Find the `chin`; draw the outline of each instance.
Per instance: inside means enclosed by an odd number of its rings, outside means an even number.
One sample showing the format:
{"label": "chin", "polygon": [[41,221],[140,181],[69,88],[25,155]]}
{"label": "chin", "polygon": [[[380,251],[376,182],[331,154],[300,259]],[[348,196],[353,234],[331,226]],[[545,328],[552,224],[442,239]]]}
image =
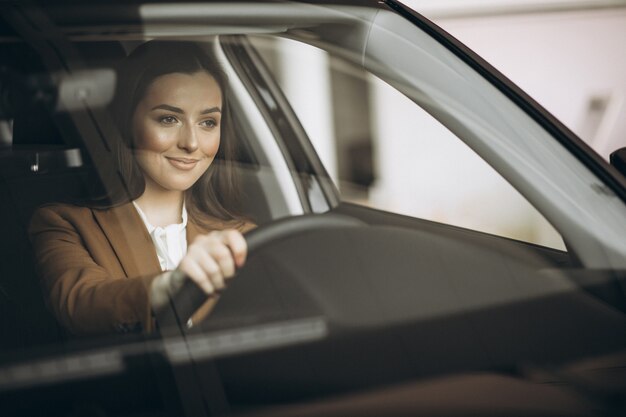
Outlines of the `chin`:
{"label": "chin", "polygon": [[176,176],[172,175],[171,177],[165,178],[164,185],[168,185],[170,189],[180,191],[185,191],[191,188],[203,175],[186,175]]}
{"label": "chin", "polygon": [[160,184],[162,188],[163,188],[170,191],[179,191],[183,192],[188,190],[189,189],[194,185],[197,180],[195,181],[179,181],[171,182],[173,181],[164,182]]}

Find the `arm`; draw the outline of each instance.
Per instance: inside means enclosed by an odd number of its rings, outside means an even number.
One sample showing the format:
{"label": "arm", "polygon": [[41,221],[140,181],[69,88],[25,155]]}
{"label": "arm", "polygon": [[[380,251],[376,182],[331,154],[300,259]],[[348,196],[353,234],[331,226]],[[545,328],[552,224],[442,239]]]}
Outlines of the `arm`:
{"label": "arm", "polygon": [[74,207],[63,211],[54,205],[37,210],[31,221],[29,233],[37,262],[37,266],[48,304],[61,324],[75,334],[98,334],[136,330],[151,331],[153,327],[150,308],[149,289],[152,281],[158,274],[141,277],[126,278],[123,270],[112,261],[105,267],[94,260],[93,251],[101,249],[106,252],[107,248],[98,248],[91,240],[87,246],[85,233],[97,234],[101,233],[91,218],[89,209]]}

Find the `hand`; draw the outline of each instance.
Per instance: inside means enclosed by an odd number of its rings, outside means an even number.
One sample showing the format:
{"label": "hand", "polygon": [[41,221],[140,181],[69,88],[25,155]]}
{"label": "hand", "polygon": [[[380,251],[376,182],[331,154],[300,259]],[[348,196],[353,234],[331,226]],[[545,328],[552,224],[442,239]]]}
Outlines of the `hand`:
{"label": "hand", "polygon": [[244,265],[247,254],[247,244],[241,233],[236,230],[225,230],[223,231],[216,231],[196,237],[188,249],[187,253],[181,261],[176,271],[168,271],[156,277],[151,286],[151,303],[154,308],[159,308],[168,303],[169,298],[181,288],[186,276],[197,284],[207,295],[211,295],[225,287],[226,281],[234,276],[235,269]]}
{"label": "hand", "polygon": [[196,237],[188,248],[187,253],[180,262],[177,270],[182,272],[198,285],[208,296],[225,289],[226,281],[234,276],[236,269],[241,267],[245,262],[247,251],[247,244],[242,234],[235,229],[216,231]]}

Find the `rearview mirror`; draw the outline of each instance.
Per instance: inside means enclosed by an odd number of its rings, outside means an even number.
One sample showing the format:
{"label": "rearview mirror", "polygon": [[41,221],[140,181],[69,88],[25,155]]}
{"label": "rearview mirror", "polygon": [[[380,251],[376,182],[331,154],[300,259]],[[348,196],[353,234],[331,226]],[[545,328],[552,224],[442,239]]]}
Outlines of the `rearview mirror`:
{"label": "rearview mirror", "polygon": [[102,108],[109,104],[113,97],[116,80],[116,75],[114,69],[100,68],[76,71],[72,73],[37,74],[25,76],[15,71],[5,67],[0,67],[0,118],[5,119],[13,117],[25,108],[36,106],[54,112],[80,110],[86,105],[93,109]]}

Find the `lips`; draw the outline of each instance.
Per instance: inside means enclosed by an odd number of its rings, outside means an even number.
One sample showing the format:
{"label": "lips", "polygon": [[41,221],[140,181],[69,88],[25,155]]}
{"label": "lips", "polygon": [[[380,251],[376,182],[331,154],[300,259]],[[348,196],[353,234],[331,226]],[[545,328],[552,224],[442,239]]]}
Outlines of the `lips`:
{"label": "lips", "polygon": [[170,164],[176,168],[182,170],[186,171],[191,170],[198,164],[199,160],[198,159],[179,157],[181,158],[175,157],[166,157]]}

